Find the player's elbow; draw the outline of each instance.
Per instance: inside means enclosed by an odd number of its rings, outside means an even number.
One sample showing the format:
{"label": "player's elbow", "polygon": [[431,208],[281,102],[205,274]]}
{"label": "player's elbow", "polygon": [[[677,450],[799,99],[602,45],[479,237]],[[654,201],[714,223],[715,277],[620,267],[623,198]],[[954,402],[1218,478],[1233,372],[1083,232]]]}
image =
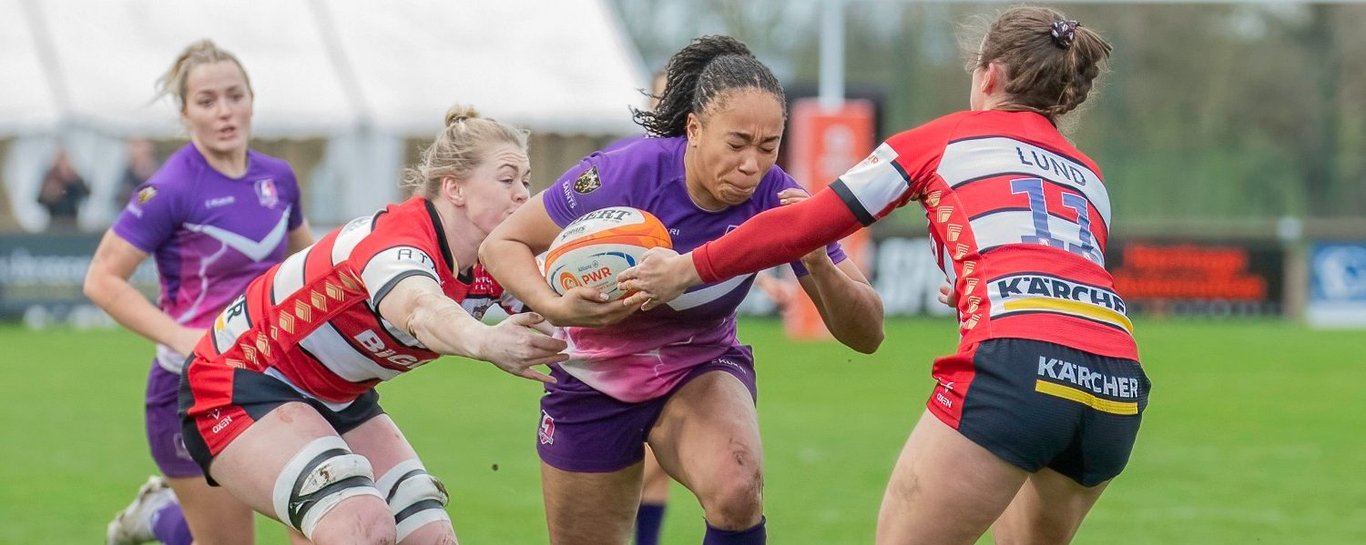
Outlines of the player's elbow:
{"label": "player's elbow", "polygon": [[840,343],[862,354],[872,354],[879,348],[885,337],[880,309],[877,317],[866,321],[857,321],[855,326],[837,329],[831,327],[831,332]]}
{"label": "player's elbow", "polygon": [[83,282],[82,291],[86,298],[101,308],[105,307],[105,296],[110,291],[104,287],[107,283],[107,279],[99,271],[91,269],[87,274]]}
{"label": "player's elbow", "polygon": [[884,309],[881,299],[874,293],[867,315],[867,319],[861,321],[861,327],[858,336],[860,340],[852,349],[865,354],[872,354],[877,350],[885,339],[884,316]]}
{"label": "player's elbow", "polygon": [[867,332],[861,336],[856,342],[848,343],[848,346],[854,350],[863,354],[873,354],[878,349],[885,338],[885,333],[879,325],[875,330]]}
{"label": "player's elbow", "polygon": [[505,242],[491,234],[480,245],[478,251],[479,262],[488,268],[492,268],[497,260],[493,258],[497,253],[497,246]]}

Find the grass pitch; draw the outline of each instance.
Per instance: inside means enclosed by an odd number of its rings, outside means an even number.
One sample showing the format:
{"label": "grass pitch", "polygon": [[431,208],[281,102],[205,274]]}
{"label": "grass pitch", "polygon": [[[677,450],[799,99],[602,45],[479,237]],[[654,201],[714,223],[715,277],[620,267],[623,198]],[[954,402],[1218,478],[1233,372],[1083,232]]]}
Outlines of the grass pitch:
{"label": "grass pitch", "polygon": [[[1366,412],[1366,333],[1315,331],[1279,321],[1140,321],[1137,325],[1143,360],[1154,387],[1134,457],[1083,525],[1075,544],[1366,543],[1366,443],[1361,422]],[[766,471],[766,504],[770,541],[779,544],[871,544],[878,505],[895,457],[922,409],[932,383],[928,373],[931,358],[954,350],[953,322],[927,319],[889,320],[887,341],[877,355],[862,356],[832,343],[787,342],[777,321],[742,318],[742,338],[757,348]],[[104,525],[154,469],[145,445],[141,415],[142,392],[151,355],[150,344],[124,331],[27,330],[0,325],[0,363],[6,375],[0,388],[0,545],[99,543]],[[382,402],[452,494],[451,513],[463,544],[537,544],[546,542],[534,443],[539,385],[503,374],[487,364],[445,358],[382,387]],[[703,525],[700,509],[686,490],[675,485],[664,528],[664,543],[700,544]],[[260,520],[258,544],[287,543],[276,522]]]}

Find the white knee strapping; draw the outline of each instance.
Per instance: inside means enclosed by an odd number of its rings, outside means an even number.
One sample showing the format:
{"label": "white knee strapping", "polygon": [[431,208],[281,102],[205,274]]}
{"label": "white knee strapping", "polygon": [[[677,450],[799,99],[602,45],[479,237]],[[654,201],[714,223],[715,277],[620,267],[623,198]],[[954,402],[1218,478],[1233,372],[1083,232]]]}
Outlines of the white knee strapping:
{"label": "white knee strapping", "polygon": [[273,502],[277,518],[311,538],[318,521],[329,511],[344,499],[361,495],[383,497],[374,486],[372,467],[367,459],[352,452],[340,437],[332,436],[317,439],[305,446],[286,464],[276,481],[273,492]]}
{"label": "white knee strapping", "polygon": [[450,519],[444,508],[448,501],[448,494],[440,481],[426,471],[420,460],[413,458],[400,463],[385,473],[375,485],[385,497],[395,518],[397,530],[397,541],[401,542],[416,529],[431,522]]}

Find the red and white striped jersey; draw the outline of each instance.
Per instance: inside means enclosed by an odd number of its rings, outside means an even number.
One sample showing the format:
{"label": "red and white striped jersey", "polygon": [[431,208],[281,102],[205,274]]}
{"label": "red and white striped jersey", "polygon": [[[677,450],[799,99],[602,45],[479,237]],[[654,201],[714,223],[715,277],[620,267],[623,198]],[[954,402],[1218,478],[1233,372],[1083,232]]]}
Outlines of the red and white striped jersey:
{"label": "red and white striped jersey", "polygon": [[358,218],[333,231],[252,281],[245,292],[219,315],[210,333],[197,345],[195,364],[222,364],[282,376],[296,388],[323,401],[342,403],[351,401],[375,385],[439,357],[410,335],[378,315],[379,303],[400,280],[415,275],[427,276],[441,284],[443,292],[478,319],[494,304],[501,304],[510,312],[520,311],[520,305],[478,265],[458,278],[452,270],[452,258],[438,214],[429,201],[417,197],[389,207],[372,216]]}
{"label": "red and white striped jersey", "polygon": [[889,138],[866,159],[848,171],[831,187],[865,226],[913,200],[920,201],[926,211],[931,239],[941,267],[956,290],[963,345],[993,338],[1022,338],[1052,342],[1100,355],[1137,360],[1137,350],[1123,299],[1114,291],[1112,278],[1103,265],[1111,213],[1110,200],[1097,165],[1070,144],[1044,116],[1027,112],[975,111],[952,114]]}

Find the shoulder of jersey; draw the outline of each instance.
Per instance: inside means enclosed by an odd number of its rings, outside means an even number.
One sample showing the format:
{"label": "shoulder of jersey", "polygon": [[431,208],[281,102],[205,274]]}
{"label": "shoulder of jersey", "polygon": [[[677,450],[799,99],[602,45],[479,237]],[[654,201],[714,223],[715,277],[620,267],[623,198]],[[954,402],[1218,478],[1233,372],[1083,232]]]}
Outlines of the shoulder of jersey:
{"label": "shoulder of jersey", "polygon": [[145,188],[154,188],[153,192],[163,198],[172,195],[185,193],[189,188],[194,187],[193,181],[201,174],[204,167],[202,162],[193,160],[193,154],[185,153],[183,149],[168,157],[158,170],[141,185]]}
{"label": "shoulder of jersey", "polygon": [[292,168],[288,162],[282,159],[252,150],[250,152],[259,163],[261,170],[264,170],[263,175],[273,176],[277,183],[295,183],[294,172]]}
{"label": "shoulder of jersey", "polygon": [[925,137],[938,134],[946,139],[952,139],[960,126],[980,112],[968,111],[959,111],[939,117],[913,128],[901,131],[886,139],[886,143],[901,152],[906,146],[914,146],[933,145],[929,142],[925,141]]}
{"label": "shoulder of jersey", "polygon": [[659,184],[664,182],[658,174],[669,169],[677,159],[679,144],[676,138],[644,138],[639,141],[623,148],[599,155],[593,163],[603,183],[610,184],[619,179],[628,179],[632,185]]}

